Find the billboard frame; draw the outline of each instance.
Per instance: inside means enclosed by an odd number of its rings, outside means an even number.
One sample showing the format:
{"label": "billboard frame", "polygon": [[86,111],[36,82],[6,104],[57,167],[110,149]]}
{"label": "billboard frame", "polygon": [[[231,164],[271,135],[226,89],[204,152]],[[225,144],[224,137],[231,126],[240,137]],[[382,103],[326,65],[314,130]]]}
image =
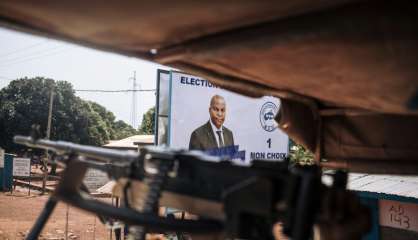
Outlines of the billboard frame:
{"label": "billboard frame", "polygon": [[[170,70],[158,69],[157,68],[157,72],[156,95],[156,104],[154,118],[155,118],[154,125],[154,143],[155,145],[159,145],[158,138],[159,134],[158,136],[159,117],[162,116],[169,118],[171,117],[169,115],[165,116],[166,115],[160,115],[159,112],[160,108],[159,104],[160,100],[160,76],[162,73],[171,75]],[[171,85],[171,80],[169,80],[169,88]],[[169,102],[170,100],[170,95],[169,97]]]}

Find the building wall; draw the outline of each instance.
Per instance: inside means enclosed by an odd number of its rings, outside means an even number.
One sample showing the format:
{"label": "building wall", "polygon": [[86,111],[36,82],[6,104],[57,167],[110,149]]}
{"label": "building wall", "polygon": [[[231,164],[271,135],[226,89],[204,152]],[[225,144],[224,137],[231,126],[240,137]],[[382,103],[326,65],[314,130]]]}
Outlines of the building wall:
{"label": "building wall", "polygon": [[418,239],[418,199],[385,194],[366,192],[357,192],[361,199],[362,203],[366,205],[370,208],[372,216],[372,228],[368,235],[367,235],[362,239],[369,240],[414,240]]}

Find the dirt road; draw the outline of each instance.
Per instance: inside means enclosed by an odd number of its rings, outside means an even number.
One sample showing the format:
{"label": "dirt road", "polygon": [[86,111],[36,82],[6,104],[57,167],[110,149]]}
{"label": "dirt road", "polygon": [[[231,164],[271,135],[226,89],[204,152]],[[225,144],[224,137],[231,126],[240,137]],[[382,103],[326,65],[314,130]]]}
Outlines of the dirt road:
{"label": "dirt road", "polygon": [[[24,238],[34,223],[37,217],[43,208],[48,196],[41,196],[32,190],[29,197],[26,189],[18,188],[13,194],[0,192],[0,240],[19,240]],[[110,239],[109,230],[100,222],[98,218],[91,214],[69,206],[68,239]],[[59,203],[53,213],[42,233],[40,239],[56,240],[65,239],[65,233],[67,204]]]}

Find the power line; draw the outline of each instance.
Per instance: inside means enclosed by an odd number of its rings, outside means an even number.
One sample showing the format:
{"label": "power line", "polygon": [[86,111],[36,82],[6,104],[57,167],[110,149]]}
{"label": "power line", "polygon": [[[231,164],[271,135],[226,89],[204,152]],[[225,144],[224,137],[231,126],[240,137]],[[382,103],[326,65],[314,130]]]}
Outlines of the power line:
{"label": "power line", "polygon": [[64,50],[59,50],[59,51],[44,55],[43,53],[43,55],[39,55],[35,57],[25,59],[22,61],[13,62],[5,65],[0,65],[0,68],[14,65],[30,61],[38,60],[38,59],[51,56],[59,54],[66,50],[69,50],[67,49],[62,49]]}
{"label": "power line", "polygon": [[41,49],[37,51],[33,52],[29,52],[27,55],[19,56],[14,58],[8,59],[2,59],[1,64],[7,64],[12,63],[18,61],[24,60],[28,58],[31,58],[47,54],[53,52],[58,49],[62,48],[64,46],[57,46],[47,49]]}
{"label": "power line", "polygon": [[118,90],[105,90],[85,89],[75,89],[75,91],[80,92],[96,92],[111,93],[128,92],[153,92],[157,90],[155,89],[136,89]]}
{"label": "power line", "polygon": [[45,57],[57,54],[62,52],[63,51],[68,50],[66,49],[58,49],[54,48],[52,49],[46,50],[39,54],[32,55],[19,57],[12,60],[1,63],[0,61],[0,67],[13,65],[16,64],[34,60]]}
{"label": "power line", "polygon": [[3,57],[11,55],[22,51],[25,50],[36,47],[40,45],[44,44],[49,41],[48,40],[44,40],[44,41],[39,42],[35,44],[30,45],[19,49],[14,50],[10,52],[6,53],[0,56],[3,58]]}

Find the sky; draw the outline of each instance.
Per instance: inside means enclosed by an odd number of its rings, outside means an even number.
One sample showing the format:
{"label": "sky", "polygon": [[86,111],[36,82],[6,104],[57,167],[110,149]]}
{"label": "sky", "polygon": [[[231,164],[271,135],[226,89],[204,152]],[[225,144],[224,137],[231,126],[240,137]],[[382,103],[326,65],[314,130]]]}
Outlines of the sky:
{"label": "sky", "polygon": [[[157,69],[170,69],[164,66],[134,58],[92,49],[64,42],[0,28],[0,89],[6,86],[14,79],[25,77],[43,77],[68,81],[73,85],[74,89],[113,90],[120,90],[133,89],[133,81],[134,71],[136,71],[137,84],[139,89],[155,89]],[[126,93],[110,93],[76,92],[76,95],[86,100],[94,101],[104,106],[108,110],[114,113],[117,119],[131,124],[132,102],[132,92]],[[134,127],[138,127],[143,115],[147,110],[155,105],[155,92],[137,92],[136,100],[137,123]]]}

